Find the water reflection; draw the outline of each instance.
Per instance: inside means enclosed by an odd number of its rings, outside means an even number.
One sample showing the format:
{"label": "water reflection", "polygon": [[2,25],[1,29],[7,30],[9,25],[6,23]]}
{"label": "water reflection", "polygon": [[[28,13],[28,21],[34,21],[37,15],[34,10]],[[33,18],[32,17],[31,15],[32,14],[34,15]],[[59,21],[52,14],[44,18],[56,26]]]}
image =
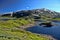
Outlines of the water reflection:
{"label": "water reflection", "polygon": [[48,28],[40,26],[36,26],[25,29],[28,31],[30,31],[34,33],[43,34],[51,35],[59,40],[60,40],[60,22],[56,22],[54,23],[59,24]]}

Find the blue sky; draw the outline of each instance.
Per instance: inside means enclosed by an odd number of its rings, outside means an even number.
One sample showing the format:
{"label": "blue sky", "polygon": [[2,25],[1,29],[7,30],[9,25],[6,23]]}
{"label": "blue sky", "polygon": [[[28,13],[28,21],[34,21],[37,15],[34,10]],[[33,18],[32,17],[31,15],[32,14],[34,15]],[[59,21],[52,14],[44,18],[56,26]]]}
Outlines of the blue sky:
{"label": "blue sky", "polygon": [[60,0],[0,0],[0,13],[12,12],[10,11],[14,12],[12,11],[22,10],[35,9],[45,8],[59,12],[60,12]]}

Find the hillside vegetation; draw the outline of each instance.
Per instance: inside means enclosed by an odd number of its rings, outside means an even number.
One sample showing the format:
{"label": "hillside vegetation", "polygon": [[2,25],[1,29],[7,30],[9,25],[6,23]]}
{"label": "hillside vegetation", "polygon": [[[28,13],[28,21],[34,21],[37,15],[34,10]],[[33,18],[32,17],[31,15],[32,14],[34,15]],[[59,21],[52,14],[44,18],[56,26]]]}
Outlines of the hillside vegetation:
{"label": "hillside vegetation", "polygon": [[28,20],[22,19],[18,19],[16,20],[12,20],[4,21],[0,21],[0,40],[50,40],[50,38],[37,34],[34,34],[26,31],[22,29],[16,27],[19,27],[23,25],[23,26],[31,23],[32,22],[34,21],[32,21],[30,22],[28,18]]}
{"label": "hillside vegetation", "polygon": [[0,29],[0,40],[49,40],[49,38],[41,36],[41,35],[32,34],[32,33],[24,31],[19,29],[20,30],[16,29],[12,29],[8,30]]}
{"label": "hillside vegetation", "polygon": [[[46,20],[47,21],[55,20],[56,18],[58,18],[58,20],[60,20],[58,17],[60,17],[60,13],[54,11],[50,11],[51,10],[45,9],[43,8],[43,9],[34,9],[34,10],[22,10],[22,11],[17,11],[17,12],[7,13],[7,14],[2,14],[2,15],[0,15],[0,40],[56,40],[53,37],[50,37],[48,35],[36,34],[35,33],[27,32],[24,28],[27,28],[27,27],[32,27],[31,24],[34,26],[35,24],[34,24],[36,22],[36,20],[39,20],[42,19],[43,21]],[[59,15],[59,16],[58,15]],[[54,18],[55,18],[55,19]]]}

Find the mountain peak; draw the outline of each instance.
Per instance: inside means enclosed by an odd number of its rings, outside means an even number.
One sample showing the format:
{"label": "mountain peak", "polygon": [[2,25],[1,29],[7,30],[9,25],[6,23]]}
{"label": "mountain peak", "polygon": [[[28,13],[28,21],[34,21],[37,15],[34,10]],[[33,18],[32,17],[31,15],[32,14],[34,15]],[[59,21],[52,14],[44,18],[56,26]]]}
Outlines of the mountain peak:
{"label": "mountain peak", "polygon": [[49,11],[49,9],[44,8],[40,8],[42,9],[40,10]]}

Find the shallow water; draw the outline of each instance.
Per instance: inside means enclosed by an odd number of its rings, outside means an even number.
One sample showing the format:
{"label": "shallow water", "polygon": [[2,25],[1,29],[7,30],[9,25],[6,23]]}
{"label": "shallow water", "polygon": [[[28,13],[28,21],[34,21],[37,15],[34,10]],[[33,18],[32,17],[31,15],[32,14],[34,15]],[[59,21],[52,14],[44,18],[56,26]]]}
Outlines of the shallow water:
{"label": "shallow water", "polygon": [[51,26],[53,27],[48,27],[36,26],[28,28],[26,30],[31,32],[41,34],[45,34],[50,35],[59,40],[60,40],[60,22],[53,22],[57,25]]}

